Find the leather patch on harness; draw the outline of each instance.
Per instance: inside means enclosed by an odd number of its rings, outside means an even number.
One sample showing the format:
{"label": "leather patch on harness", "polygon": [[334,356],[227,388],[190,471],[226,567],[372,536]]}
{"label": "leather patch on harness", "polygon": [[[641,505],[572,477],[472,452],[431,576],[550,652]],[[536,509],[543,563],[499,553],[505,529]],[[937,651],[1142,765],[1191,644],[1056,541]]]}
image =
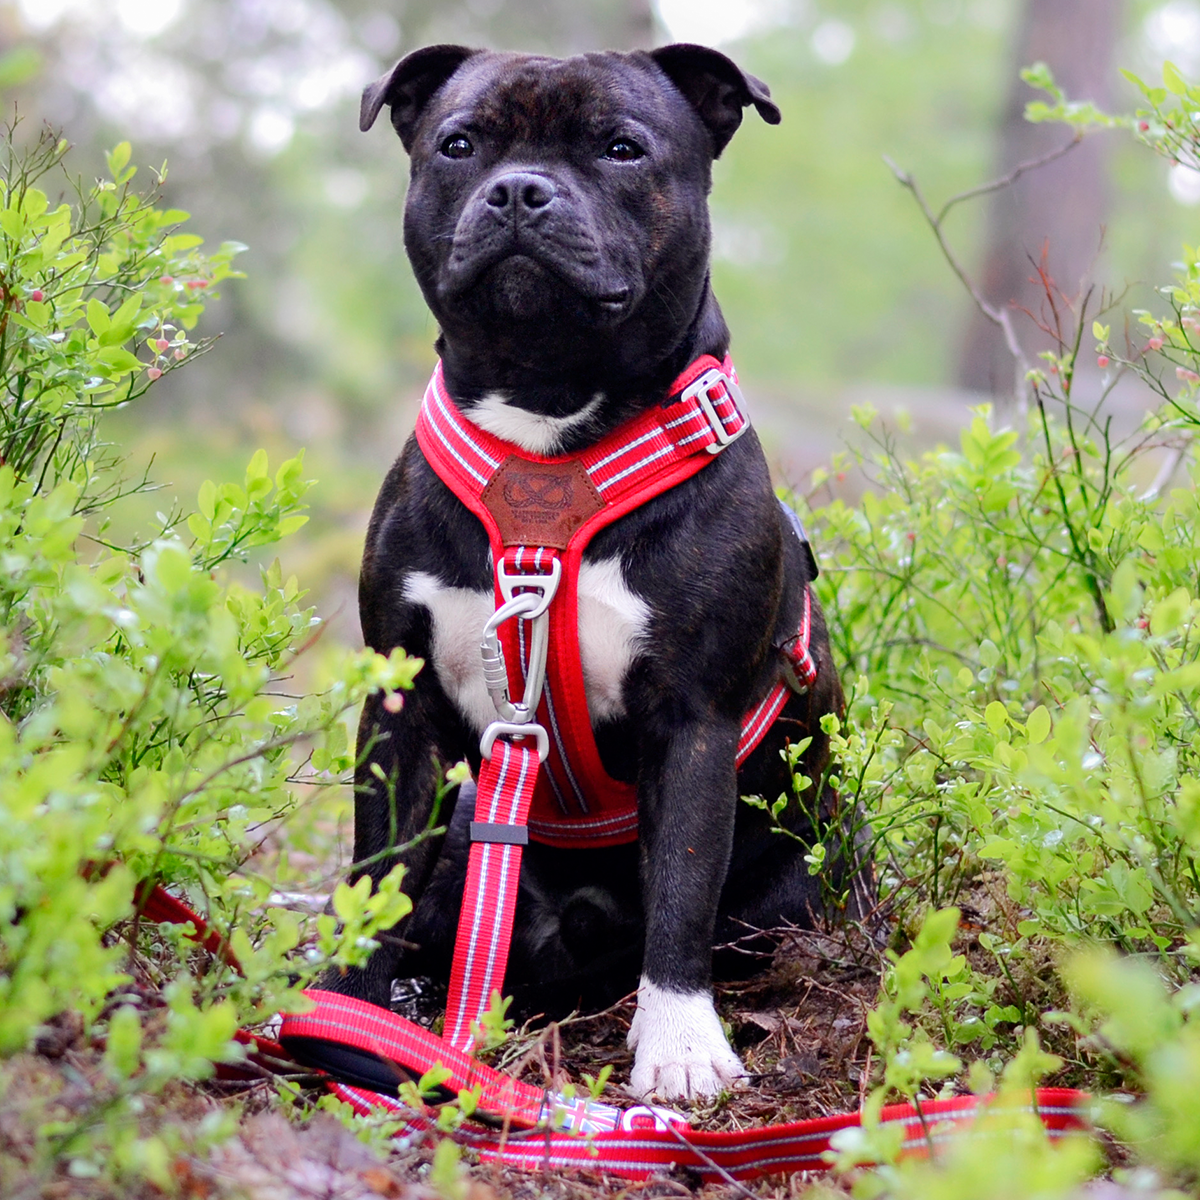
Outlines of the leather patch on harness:
{"label": "leather patch on harness", "polygon": [[523,545],[565,549],[572,534],[590,518],[604,509],[605,504],[579,460],[556,463],[531,461],[511,454],[484,488],[481,499],[497,523],[504,546]]}

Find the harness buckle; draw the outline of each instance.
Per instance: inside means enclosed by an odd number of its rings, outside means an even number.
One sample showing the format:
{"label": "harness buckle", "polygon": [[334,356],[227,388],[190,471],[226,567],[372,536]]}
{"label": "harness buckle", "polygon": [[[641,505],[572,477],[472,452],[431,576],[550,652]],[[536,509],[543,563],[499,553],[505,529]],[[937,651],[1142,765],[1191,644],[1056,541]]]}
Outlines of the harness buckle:
{"label": "harness buckle", "polygon": [[[721,370],[711,367],[685,388],[680,397],[680,402],[695,400],[717,440],[706,447],[708,453],[715,455],[719,453],[743,434],[750,424],[745,412],[744,398],[737,384]],[[708,393],[719,384],[723,384],[730,400],[734,405],[742,419],[742,425],[732,433],[727,429]]]}
{"label": "harness buckle", "polygon": [[480,746],[482,757],[490,761],[496,739],[502,736],[517,738],[531,736],[535,737],[539,762],[544,762],[549,754],[549,737],[547,731],[541,724],[535,722],[517,723],[497,721],[486,727],[481,739]]}

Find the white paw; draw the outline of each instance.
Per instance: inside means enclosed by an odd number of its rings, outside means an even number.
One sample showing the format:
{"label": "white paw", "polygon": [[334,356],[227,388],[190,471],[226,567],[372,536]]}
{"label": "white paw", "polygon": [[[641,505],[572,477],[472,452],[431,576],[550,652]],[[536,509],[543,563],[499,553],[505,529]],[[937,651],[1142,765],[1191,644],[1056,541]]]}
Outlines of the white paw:
{"label": "white paw", "polygon": [[742,1082],[746,1076],[741,1061],[728,1044],[708,992],[671,992],[660,988],[643,978],[639,987],[638,1005],[626,1042],[636,1053],[629,1089],[637,1098],[692,1099],[711,1097]]}

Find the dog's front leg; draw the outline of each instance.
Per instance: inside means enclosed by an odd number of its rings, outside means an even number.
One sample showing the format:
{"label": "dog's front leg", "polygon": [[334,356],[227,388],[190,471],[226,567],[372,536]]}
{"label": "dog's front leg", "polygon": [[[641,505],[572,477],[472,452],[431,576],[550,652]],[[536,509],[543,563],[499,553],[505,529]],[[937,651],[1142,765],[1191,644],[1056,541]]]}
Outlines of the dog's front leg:
{"label": "dog's front leg", "polygon": [[736,811],[735,755],[739,730],[737,722],[716,718],[679,729],[653,757],[655,767],[639,788],[642,890],[646,917],[646,943],[636,1011],[627,1042],[636,1052],[630,1090],[642,1097],[654,1094],[664,1099],[709,1097],[737,1083],[746,1072],[728,1043],[713,1004],[711,986],[713,936],[719,900],[729,865]]}
{"label": "dog's front leg", "polygon": [[[360,722],[358,745],[359,762],[355,774],[355,841],[350,883],[366,875],[375,885],[400,862],[406,866],[402,889],[415,900],[424,890],[444,840],[429,833],[438,788],[437,745],[426,710],[426,698],[419,683],[396,714],[385,708],[380,695],[367,699]],[[364,968],[328,974],[321,985],[386,1008],[403,949],[402,933],[406,920],[380,936],[380,945]],[[446,824],[451,814],[443,811],[436,816]]]}

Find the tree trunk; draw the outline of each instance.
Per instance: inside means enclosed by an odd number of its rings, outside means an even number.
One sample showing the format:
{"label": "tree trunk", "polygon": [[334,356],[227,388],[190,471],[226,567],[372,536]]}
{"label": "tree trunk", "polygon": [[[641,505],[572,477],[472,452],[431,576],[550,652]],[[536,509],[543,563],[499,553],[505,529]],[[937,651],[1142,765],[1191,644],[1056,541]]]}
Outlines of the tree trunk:
{"label": "tree trunk", "polygon": [[[1029,172],[991,198],[988,223],[988,248],[979,288],[993,306],[1023,308],[1045,323],[1053,324],[1043,284],[1034,281],[1042,258],[1056,288],[1068,299],[1076,298],[1100,250],[1107,210],[1109,134],[1092,134],[1065,156]],[[998,178],[1008,174],[1020,164],[1038,158],[1069,141],[1070,133],[1062,124],[1031,124],[1023,118],[1024,105],[1036,95],[1017,75],[1020,68],[1044,60],[1071,100],[1089,100],[1107,110],[1114,91],[1113,57],[1124,9],[1123,0],[1026,0],[1016,39],[1013,81],[1005,109]],[[1015,364],[1000,329],[975,309],[963,345],[958,378],[963,387],[1013,398]],[[1056,343],[1023,313],[1016,312],[1012,321],[1028,360]]]}

